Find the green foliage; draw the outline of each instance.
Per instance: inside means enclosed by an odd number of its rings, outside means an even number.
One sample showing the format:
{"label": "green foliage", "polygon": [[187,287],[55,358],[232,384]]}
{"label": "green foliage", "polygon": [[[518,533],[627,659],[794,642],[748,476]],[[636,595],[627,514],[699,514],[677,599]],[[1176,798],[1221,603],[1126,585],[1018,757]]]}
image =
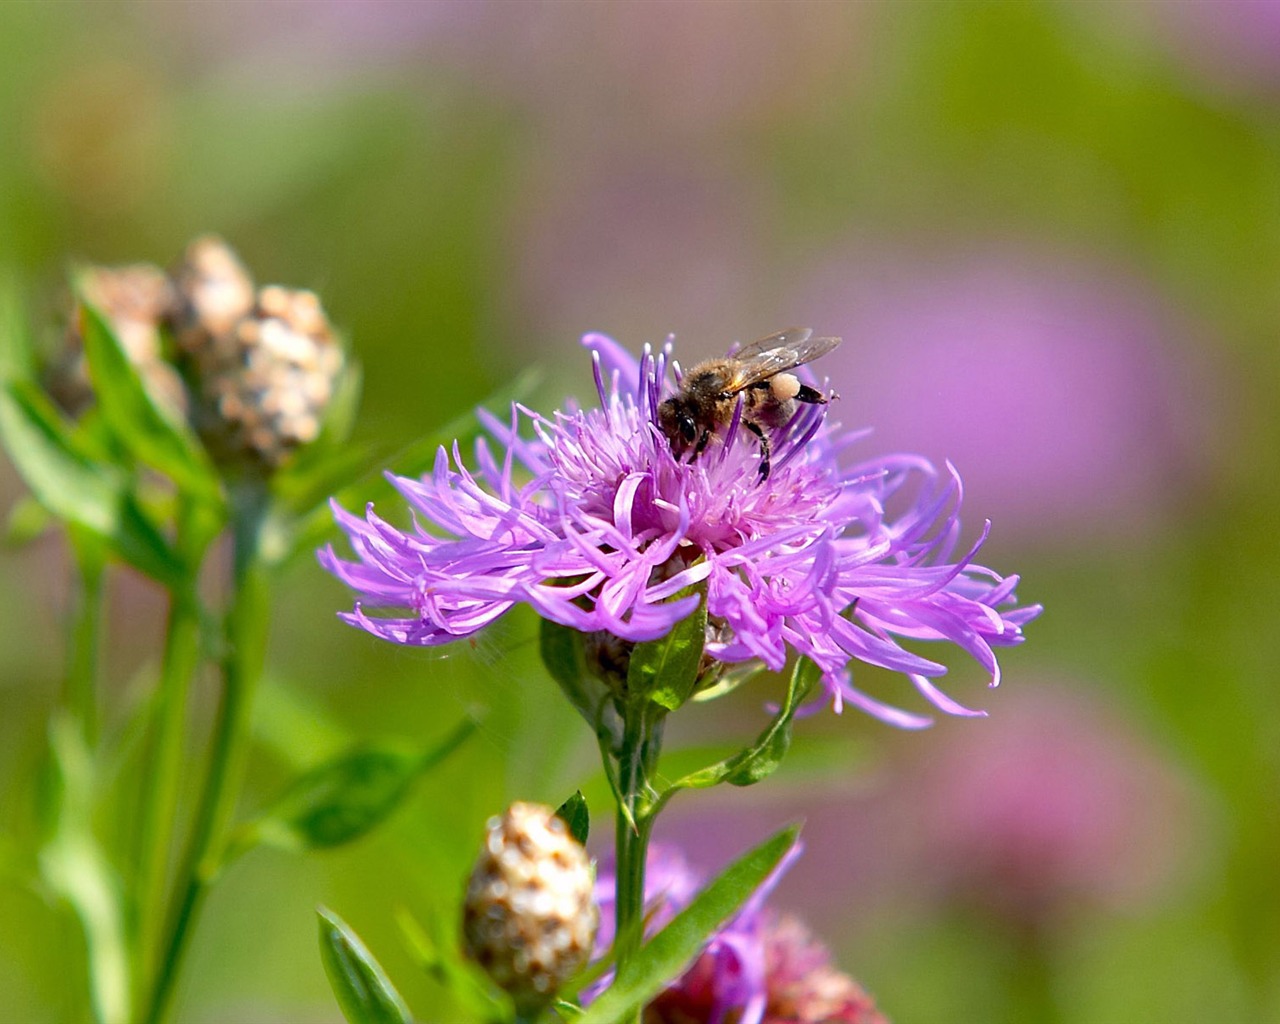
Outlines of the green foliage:
{"label": "green foliage", "polygon": [[131,1018],[127,941],[120,881],[92,829],[92,807],[96,767],[79,729],[69,718],[59,717],[50,722],[49,741],[50,761],[44,811],[51,832],[39,854],[40,875],[49,889],[67,902],[80,922],[87,952],[89,980],[94,1017],[98,1024],[128,1024]]}
{"label": "green foliage", "polygon": [[567,826],[572,837],[579,843],[585,845],[588,839],[590,823],[587,801],[579,789],[557,809],[556,816],[562,819]]}
{"label": "green foliage", "polygon": [[512,1007],[510,997],[496,987],[480,967],[463,955],[459,947],[456,922],[439,914],[430,916],[425,927],[403,907],[396,911],[396,919],[405,945],[420,969],[433,979],[469,1010],[475,1018],[490,1021],[511,1019]]}
{"label": "green foliage", "polygon": [[705,639],[707,620],[705,587],[683,590],[671,600],[677,600],[697,592],[701,598],[697,608],[679,623],[665,636],[656,640],[636,644],[631,654],[627,682],[629,696],[635,699],[646,698],[668,711],[677,710],[693,693],[697,684]]}
{"label": "green foliage", "polygon": [[608,1024],[625,1019],[648,1001],[667,983],[685,970],[709,938],[735,914],[765,880],[796,842],[798,827],[794,826],[780,832],[736,861],[709,884],[664,928],[643,946],[620,973],[612,985],[577,1018],[578,1024]]}
{"label": "green foliage", "polygon": [[[447,448],[455,442],[464,450],[482,430],[474,411],[463,414],[385,459],[373,449],[363,458],[354,458],[349,449],[330,455],[319,446],[312,462],[309,458],[295,474],[287,472],[279,487],[287,500],[286,507],[277,510],[271,529],[280,535],[269,553],[273,561],[283,562],[300,555],[309,554],[334,534],[333,513],[325,499],[330,496],[345,508],[359,510],[370,504],[384,508],[403,505],[387,473],[412,478],[431,471],[442,447]],[[511,402],[527,397],[537,383],[538,375],[529,371],[516,378],[511,384],[494,392],[481,405],[505,416]]]}
{"label": "green foliage", "polygon": [[346,752],[304,774],[256,820],[240,828],[229,855],[234,856],[260,843],[293,851],[336,847],[360,838],[394,812],[406,798],[416,780],[441,762],[475,732],[476,723],[469,719],[462,722],[447,738],[427,752],[396,742],[366,743]]}
{"label": "green foliage", "polygon": [[36,498],[54,515],[99,536],[116,555],[152,577],[168,584],[182,578],[182,565],[138,499],[133,481],[122,471],[96,463],[77,432],[32,384],[14,380],[0,385],[0,434],[12,459]]}
{"label": "green foliage", "polygon": [[358,937],[338,915],[324,907],[317,909],[321,957],[331,986],[346,1019],[352,1024],[409,1024],[412,1018],[405,1003],[376,960]]}
{"label": "green foliage", "polygon": [[575,709],[595,729],[599,719],[600,703],[605,695],[604,688],[591,680],[587,671],[583,646],[584,636],[580,631],[543,619],[539,627],[539,648],[543,664]]}
{"label": "green foliage", "polygon": [[768,726],[750,746],[728,758],[683,777],[673,784],[669,792],[685,788],[706,788],[725,782],[738,786],[752,785],[767,777],[777,770],[790,747],[794,714],[812,691],[821,674],[810,660],[799,658],[790,675],[785,699]]}
{"label": "green foliage", "polygon": [[95,395],[105,421],[120,444],[139,464],[148,466],[168,476],[186,495],[215,502],[219,495],[219,483],[216,471],[200,444],[183,423],[155,403],[112,328],[98,310],[82,299],[78,312],[80,329]]}

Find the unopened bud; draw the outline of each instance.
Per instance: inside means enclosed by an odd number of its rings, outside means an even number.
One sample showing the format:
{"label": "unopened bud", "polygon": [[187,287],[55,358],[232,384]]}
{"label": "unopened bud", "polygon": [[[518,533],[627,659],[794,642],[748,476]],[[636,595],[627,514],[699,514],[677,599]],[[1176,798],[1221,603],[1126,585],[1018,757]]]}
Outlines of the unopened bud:
{"label": "unopened bud", "polygon": [[199,401],[193,420],[213,455],[220,460],[277,468],[295,449],[316,439],[343,365],[343,355],[318,298],[311,292],[268,285],[255,293],[252,280],[232,250],[218,238],[206,237],[193,242],[175,273],[179,302],[173,326]]}
{"label": "unopened bud", "polygon": [[205,354],[213,340],[227,335],[240,319],[250,314],[255,302],[254,285],[250,275],[235,253],[225,242],[214,236],[202,236],[191,243],[172,275],[179,299],[173,321],[175,335],[181,348],[191,354]]}
{"label": "unopened bud", "polygon": [[591,954],[600,914],[593,898],[593,873],[588,855],[549,806],[517,802],[502,816],[488,821],[484,848],[469,881],[464,910],[463,928],[466,951],[489,975],[496,984],[511,994],[519,1009],[545,1006],[563,984],[583,967]]}

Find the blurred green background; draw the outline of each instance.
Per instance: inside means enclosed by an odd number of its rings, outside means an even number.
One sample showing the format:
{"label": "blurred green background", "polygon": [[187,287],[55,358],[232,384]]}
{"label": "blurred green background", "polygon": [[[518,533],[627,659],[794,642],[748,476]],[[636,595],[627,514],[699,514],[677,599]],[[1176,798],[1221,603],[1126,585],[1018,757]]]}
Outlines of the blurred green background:
{"label": "blurred green background", "polygon": [[[315,288],[366,370],[360,438],[403,444],[467,410],[531,363],[552,368],[538,402],[546,410],[591,386],[576,338],[603,329],[634,349],[674,331],[686,361],[797,322],[847,339],[828,364],[845,424],[878,427],[862,451],[902,448],[954,460],[965,477],[969,530],[995,522],[982,562],[1024,576],[1023,597],[1048,608],[991,693],[973,666],[958,664],[948,692],[992,714],[907,735],[854,713],[806,720],[788,766],[761,787],[678,800],[665,833],[710,868],[763,837],[775,822],[806,815],[808,851],[773,901],[808,917],[895,1021],[1280,1021],[1280,723],[1273,621],[1280,608],[1277,326],[1280,322],[1280,16],[1274,3],[596,3],[19,3],[0,4],[0,259],[56,339],[68,261],[169,263],[199,231],[224,234],[261,280]],[[202,921],[177,1007],[180,1021],[338,1021],[315,946],[314,904],[331,904],[365,937],[425,1021],[461,1019],[400,946],[393,911],[453,914],[484,819],[517,797],[556,803],[580,784],[606,813],[591,740],[538,666],[533,621],[517,613],[461,651],[395,650],[336,621],[350,596],[306,561],[282,578],[246,808],[345,738],[443,735],[468,708],[488,711],[482,733],[373,838],[324,856],[256,852],[229,872]],[[0,552],[0,1020],[75,1020],[83,953],[72,920],[20,881],[30,864],[35,773],[61,668],[67,563],[58,537]],[[159,593],[123,571],[113,578],[107,724],[119,725],[152,678],[164,612]],[[766,695],[756,690],[689,713],[673,745],[750,736]],[[904,682],[866,675],[868,689],[916,708]],[[23,493],[11,467],[0,462],[0,506]]]}

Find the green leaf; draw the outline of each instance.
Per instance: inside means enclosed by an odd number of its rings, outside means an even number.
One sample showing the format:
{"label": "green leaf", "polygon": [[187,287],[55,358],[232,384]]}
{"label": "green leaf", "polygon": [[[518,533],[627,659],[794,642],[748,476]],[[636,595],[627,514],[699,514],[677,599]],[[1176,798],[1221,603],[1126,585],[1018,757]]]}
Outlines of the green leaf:
{"label": "green leaf", "polygon": [[586,845],[589,833],[589,814],[587,802],[581,791],[577,790],[574,794],[565,801],[556,811],[556,816],[563,820],[568,828],[571,835],[579,844]]}
{"label": "green leaf", "polygon": [[[403,504],[396,489],[386,478],[386,472],[412,478],[430,471],[441,446],[451,446],[455,440],[464,448],[481,433],[482,427],[474,413],[465,413],[387,459],[386,465],[379,462],[370,465],[364,475],[333,495],[339,503],[349,509],[363,509],[369,502],[376,505]],[[281,547],[275,560],[283,562],[304,551],[312,551],[332,537],[336,529],[330,509],[325,504],[302,516],[288,531],[288,544]],[[528,396],[537,383],[538,373],[528,372],[521,375],[508,387],[497,390],[481,404],[490,409],[509,407],[511,402]]]}
{"label": "green leaf", "polygon": [[576,1019],[576,1024],[613,1024],[633,1014],[689,966],[711,936],[733,916],[765,880],[795,843],[799,828],[793,826],[777,834],[732,864],[695,897],[693,901],[663,929],[641,948],[619,973],[613,984]]}
{"label": "green leaf", "polygon": [[[628,693],[635,698],[645,697],[669,711],[677,710],[693,693],[697,684],[704,646],[707,620],[706,602],[704,597],[694,612],[676,624],[669,634],[656,640],[636,644],[631,654],[627,681]],[[695,593],[703,596],[705,587],[684,589],[671,600],[677,600]]]}
{"label": "green leaf", "polygon": [[459,747],[476,730],[476,722],[467,718],[438,745],[425,752],[391,742],[362,744],[307,772],[257,819],[244,826],[230,845],[227,859],[231,859],[259,843],[294,851],[331,848],[360,838],[389,816],[400,805],[419,777]]}
{"label": "green leaf", "polygon": [[582,632],[542,618],[540,625],[539,648],[544,666],[577,711],[594,729],[603,688],[595,684],[588,674],[585,661],[584,636]]}
{"label": "green leaf", "polygon": [[739,786],[751,785],[771,775],[779,766],[790,746],[794,716],[799,707],[810,694],[820,675],[818,668],[810,660],[802,658],[797,660],[789,679],[785,701],[769,724],[752,745],[728,758],[685,776],[672,785],[667,793],[686,788],[706,788],[724,782]]}
{"label": "green leaf", "polygon": [[256,698],[253,728],[256,741],[292,771],[301,771],[320,760],[329,759],[354,745],[354,736],[322,708],[311,693],[304,688],[267,673],[262,677]]}
{"label": "green leaf", "polygon": [[42,535],[52,522],[52,517],[48,510],[31,496],[22,496],[14,504],[9,511],[5,538],[8,543],[20,546],[30,542]]}
{"label": "green leaf", "polygon": [[100,1024],[127,1024],[131,1018],[128,955],[120,882],[91,828],[92,795],[97,768],[77,726],[67,717],[58,717],[50,723],[51,773],[48,812],[52,822],[52,835],[39,854],[41,875],[48,888],[67,901],[80,921],[88,955],[91,995],[95,1018]]}
{"label": "green leaf", "polygon": [[318,443],[303,449],[295,460],[276,474],[272,484],[273,491],[285,507],[299,514],[309,513],[324,501],[326,514],[328,497],[368,475],[370,465],[378,465],[385,453],[369,446],[349,444],[338,447],[323,447]]}
{"label": "green leaf", "polygon": [[115,468],[94,463],[63,417],[35,387],[24,381],[10,381],[0,388],[0,433],[14,463],[33,494],[51,513],[101,536],[118,555],[148,575],[169,584],[182,578],[183,566],[141,506],[126,475]]}
{"label": "green leaf", "polygon": [[321,958],[335,996],[346,1019],[353,1024],[407,1024],[412,1020],[408,1008],[376,960],[356,935],[337,914],[324,907],[318,907]]}
{"label": "green leaf", "polygon": [[[320,436],[315,443],[326,446],[339,445],[348,441],[354,428],[359,408],[363,384],[363,370],[361,364],[348,354],[343,369],[336,382],[333,395],[325,408]],[[343,344],[344,351],[349,348]]]}
{"label": "green leaf", "polygon": [[191,496],[215,500],[219,493],[219,481],[214,467],[192,434],[168,412],[158,407],[145,387],[138,371],[122,347],[114,331],[99,311],[81,297],[79,311],[80,329],[96,397],[108,426],[125,448],[136,460],[169,476],[179,488]]}
{"label": "green leaf", "polygon": [[435,913],[427,918],[428,926],[424,926],[402,906],[394,913],[405,946],[419,968],[470,1010],[473,1018],[489,1021],[502,1021],[511,1018],[511,1003],[507,994],[498,989],[478,965],[462,955],[457,938],[457,924],[451,917]]}
{"label": "green leaf", "polygon": [[19,377],[33,378],[36,371],[30,325],[23,296],[23,288],[16,274],[8,267],[0,266],[0,379]]}

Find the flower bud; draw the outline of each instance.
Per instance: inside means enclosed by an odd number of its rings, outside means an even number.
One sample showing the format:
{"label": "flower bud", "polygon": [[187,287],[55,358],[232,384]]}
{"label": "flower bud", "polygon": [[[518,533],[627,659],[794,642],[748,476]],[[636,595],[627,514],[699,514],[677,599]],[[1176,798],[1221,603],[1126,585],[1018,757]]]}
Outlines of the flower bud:
{"label": "flower bud", "polygon": [[594,874],[587,853],[549,806],[517,802],[502,816],[488,821],[484,848],[469,880],[463,919],[465,950],[501,988],[511,994],[518,1008],[536,1009],[548,1003],[562,984],[583,967],[592,951],[600,913],[593,899]]}
{"label": "flower bud", "polygon": [[210,348],[216,347],[216,340],[228,337],[237,322],[252,312],[255,299],[253,282],[248,272],[232,249],[216,236],[203,236],[190,243],[173,274],[178,300],[173,319],[174,331],[180,347],[186,352],[198,356],[207,355]]}

